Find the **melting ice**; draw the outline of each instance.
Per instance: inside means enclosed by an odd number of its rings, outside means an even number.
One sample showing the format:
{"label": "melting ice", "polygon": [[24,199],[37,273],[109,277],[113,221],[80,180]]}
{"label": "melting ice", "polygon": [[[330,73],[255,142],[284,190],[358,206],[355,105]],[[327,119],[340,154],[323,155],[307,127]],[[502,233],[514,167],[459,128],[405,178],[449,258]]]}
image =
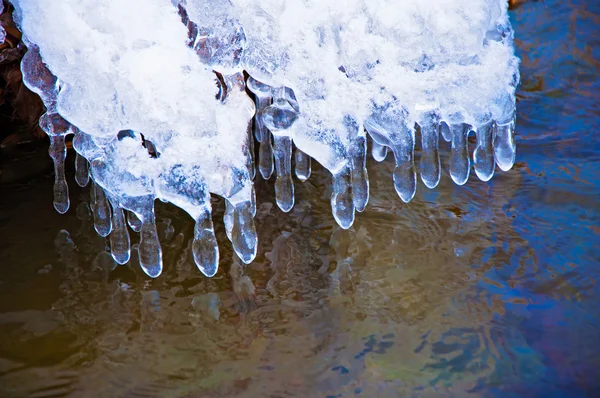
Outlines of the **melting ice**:
{"label": "melting ice", "polygon": [[[249,264],[256,256],[257,238],[253,220],[256,209],[253,181],[257,173],[267,180],[275,172],[276,204],[287,213],[295,204],[292,171],[300,182],[310,178],[312,158],[332,172],[332,214],[341,228],[349,228],[368,203],[367,136],[372,143],[372,157],[381,162],[390,151],[396,161],[393,182],[400,199],[409,203],[416,191],[417,173],[428,188],[436,188],[441,176],[439,139],[450,142],[449,173],[455,184],[466,184],[472,166],[467,137],[475,133],[477,143],[471,159],[476,176],[485,182],[494,176],[495,165],[506,172],[514,163],[515,88],[519,78],[506,0],[295,0],[62,0],[49,3],[41,0],[11,0],[28,49],[21,65],[25,84],[42,98],[47,110],[39,124],[51,139],[50,153],[55,165],[54,207],[63,214],[70,206],[64,173],[65,137],[72,133],[76,153],[76,182],[83,187],[91,181],[91,200],[95,229],[100,235],[109,237],[113,259],[122,265],[130,259],[129,228],[140,233],[139,262],[148,276],[159,276],[163,266],[154,213],[154,199],[166,200],[186,211],[196,222],[192,247],[196,266],[208,277],[217,273],[219,256],[211,215],[210,194],[222,196],[226,204],[224,223],[228,237],[241,261]],[[422,148],[418,172],[414,162],[415,144]],[[260,146],[255,160],[255,139]]]}

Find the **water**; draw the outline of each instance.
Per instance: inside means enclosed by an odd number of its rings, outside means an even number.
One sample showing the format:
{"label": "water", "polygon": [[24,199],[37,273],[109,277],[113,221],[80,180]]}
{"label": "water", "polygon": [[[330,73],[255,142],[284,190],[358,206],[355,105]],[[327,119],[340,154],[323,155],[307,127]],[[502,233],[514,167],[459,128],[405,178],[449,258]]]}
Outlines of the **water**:
{"label": "water", "polygon": [[[600,395],[600,288],[597,283],[600,274],[600,140],[596,139],[600,123],[600,34],[597,29],[600,7],[595,1],[526,2],[511,13],[522,63],[517,126],[517,163],[509,173],[499,172],[485,184],[472,173],[465,186],[454,186],[447,172],[450,143],[440,143],[443,176],[436,190],[427,190],[420,180],[415,199],[408,205],[399,200],[393,185],[394,161],[390,153],[382,164],[369,159],[370,201],[349,231],[336,226],[329,204],[331,176],[314,162],[309,181],[295,184],[295,207],[287,214],[277,208],[273,181],[257,180],[257,230],[259,238],[256,261],[245,267],[227,245],[220,245],[220,272],[210,280],[199,273],[192,260],[193,219],[169,205],[157,205],[157,229],[163,248],[164,272],[156,281],[144,277],[138,265],[118,266],[105,251],[108,240],[97,236],[89,207],[89,190],[74,183],[74,169],[66,170],[72,200],[71,209],[62,217],[52,209],[52,172],[28,183],[2,186],[0,212],[0,397],[397,397],[401,396],[562,397],[591,397]],[[224,203],[213,202],[217,241],[228,240],[222,222]],[[470,151],[477,145],[471,136]]]}

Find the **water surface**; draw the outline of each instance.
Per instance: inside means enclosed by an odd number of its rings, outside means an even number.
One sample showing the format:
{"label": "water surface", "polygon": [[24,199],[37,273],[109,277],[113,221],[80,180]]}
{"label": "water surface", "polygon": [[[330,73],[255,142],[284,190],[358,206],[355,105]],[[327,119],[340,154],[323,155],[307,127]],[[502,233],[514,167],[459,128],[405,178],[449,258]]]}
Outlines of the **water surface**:
{"label": "water surface", "polygon": [[[172,206],[157,204],[166,271],[156,281],[146,278],[135,263],[115,269],[105,250],[107,242],[93,231],[87,205],[89,192],[71,183],[72,209],[63,217],[52,210],[52,177],[49,173],[29,182],[2,186],[0,213],[0,397],[440,397],[600,397],[600,195],[600,82],[600,3],[580,0],[527,2],[510,12],[522,61],[517,124],[518,163],[507,173],[500,172],[487,184],[472,177],[463,188],[451,184],[447,172],[440,186],[431,192],[420,183],[415,199],[406,206],[396,196],[392,183],[393,159],[380,164],[370,161],[371,200],[350,231],[339,230],[331,216],[328,197],[329,175],[318,167],[307,183],[296,182],[297,205],[286,215],[275,206],[272,182],[257,181],[259,250],[255,262],[244,268],[231,251],[221,223],[216,223],[222,261],[218,275],[208,280],[193,265],[189,246],[193,221]],[[215,200],[215,220],[222,218],[223,204]]]}

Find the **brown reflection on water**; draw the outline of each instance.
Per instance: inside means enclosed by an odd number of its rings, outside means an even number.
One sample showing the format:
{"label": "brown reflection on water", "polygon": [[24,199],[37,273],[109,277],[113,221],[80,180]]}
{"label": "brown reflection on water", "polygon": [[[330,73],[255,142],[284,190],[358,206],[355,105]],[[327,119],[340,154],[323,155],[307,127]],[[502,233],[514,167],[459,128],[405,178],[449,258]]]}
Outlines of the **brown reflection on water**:
{"label": "brown reflection on water", "polygon": [[[521,186],[521,171],[499,174],[494,185],[471,179],[466,187],[455,187],[446,175],[440,187],[432,192],[420,185],[416,199],[407,206],[396,197],[391,181],[392,162],[370,165],[371,197],[368,207],[348,232],[338,228],[331,217],[328,197],[329,175],[319,168],[307,183],[297,183],[297,205],[286,215],[275,207],[271,183],[258,182],[258,213],[259,253],[254,264],[244,267],[232,253],[221,223],[216,223],[222,261],[217,277],[205,279],[193,264],[190,251],[191,219],[170,206],[157,204],[166,270],[156,281],[144,278],[136,262],[117,268],[105,250],[105,240],[95,235],[86,202],[75,200],[67,217],[52,214],[49,181],[14,193],[2,222],[4,267],[0,287],[0,384],[7,397],[192,397],[323,396],[341,394],[396,397],[400,394],[466,394],[512,350],[502,338],[508,327],[493,324],[493,314],[504,315],[506,302],[527,305],[527,298],[512,297],[508,299],[476,286],[502,283],[501,278],[489,279],[489,273],[509,262],[511,256],[520,256],[521,267],[504,282],[512,286],[529,283],[532,274],[539,271],[535,253],[511,226],[510,198]],[[215,221],[222,216],[222,203],[215,202]],[[74,189],[75,195],[85,199],[87,192]]]}
{"label": "brown reflection on water", "polygon": [[[330,176],[318,168],[306,184],[296,183],[296,207],[286,215],[274,205],[273,183],[257,180],[259,250],[254,264],[244,267],[234,257],[220,221],[224,205],[215,201],[215,218],[221,257],[220,271],[212,280],[202,277],[190,255],[191,219],[172,207],[156,203],[166,271],[158,280],[146,279],[135,262],[116,269],[105,250],[107,242],[94,232],[86,203],[89,193],[71,184],[72,209],[62,217],[52,209],[52,175],[25,185],[0,186],[0,397],[311,397],[486,396],[477,383],[495,386],[521,381],[525,388],[553,382],[542,377],[547,367],[554,366],[557,383],[572,381],[585,389],[598,381],[597,350],[592,344],[598,337],[598,238],[597,123],[597,83],[593,22],[599,20],[590,3],[554,2],[548,7],[533,8],[535,1],[521,2],[512,17],[519,28],[516,43],[522,58],[517,137],[517,164],[509,173],[499,173],[487,184],[472,177],[464,187],[453,186],[446,174],[440,186],[431,192],[420,183],[414,201],[403,205],[392,188],[392,161],[369,165],[371,200],[350,231],[339,230],[332,218],[329,205]],[[548,307],[534,313],[540,302]]]}

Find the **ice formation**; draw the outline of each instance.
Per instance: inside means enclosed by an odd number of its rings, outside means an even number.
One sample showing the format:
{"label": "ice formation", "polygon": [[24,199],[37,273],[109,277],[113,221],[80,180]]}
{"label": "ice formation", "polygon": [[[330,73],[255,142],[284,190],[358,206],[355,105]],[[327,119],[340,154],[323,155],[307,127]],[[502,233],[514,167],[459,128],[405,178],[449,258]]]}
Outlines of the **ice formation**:
{"label": "ice formation", "polygon": [[[3,26],[0,25],[0,44],[4,43],[6,36],[6,32]],[[4,11],[4,3],[2,2],[0,2],[0,13],[1,15]]]}
{"label": "ice formation", "polygon": [[[96,232],[110,238],[112,257],[121,265],[130,258],[128,225],[140,234],[139,259],[144,272],[155,278],[162,270],[161,248],[157,237],[153,202],[157,198],[183,208],[195,221],[193,251],[196,264],[206,276],[214,276],[218,267],[218,250],[211,215],[210,194],[225,198],[226,208],[223,222],[234,249],[244,263],[250,263],[256,255],[257,238],[253,220],[256,209],[253,182],[256,173],[267,179],[275,172],[276,203],[287,213],[294,205],[293,158],[295,175],[301,182],[309,178],[313,158],[333,174],[331,205],[333,216],[342,229],[351,227],[356,211],[363,211],[370,195],[366,165],[367,135],[372,142],[372,158],[381,162],[390,150],[395,158],[394,185],[402,201],[409,202],[415,194],[417,174],[414,163],[415,140],[420,137],[420,176],[426,187],[436,188],[441,176],[439,137],[450,142],[449,174],[459,186],[467,182],[471,166],[467,137],[474,131],[477,143],[472,156],[475,175],[484,182],[492,178],[496,163],[502,171],[510,169],[515,161],[515,89],[519,78],[506,0],[275,0],[62,0],[49,3],[41,0],[11,0],[28,49],[21,66],[25,84],[41,97],[47,109],[39,123],[51,140],[50,154],[55,161],[55,208],[63,214],[70,206],[64,173],[65,137],[72,133],[76,153],[76,182],[83,187],[91,180],[91,200]],[[260,146],[254,159],[254,137]]]}

